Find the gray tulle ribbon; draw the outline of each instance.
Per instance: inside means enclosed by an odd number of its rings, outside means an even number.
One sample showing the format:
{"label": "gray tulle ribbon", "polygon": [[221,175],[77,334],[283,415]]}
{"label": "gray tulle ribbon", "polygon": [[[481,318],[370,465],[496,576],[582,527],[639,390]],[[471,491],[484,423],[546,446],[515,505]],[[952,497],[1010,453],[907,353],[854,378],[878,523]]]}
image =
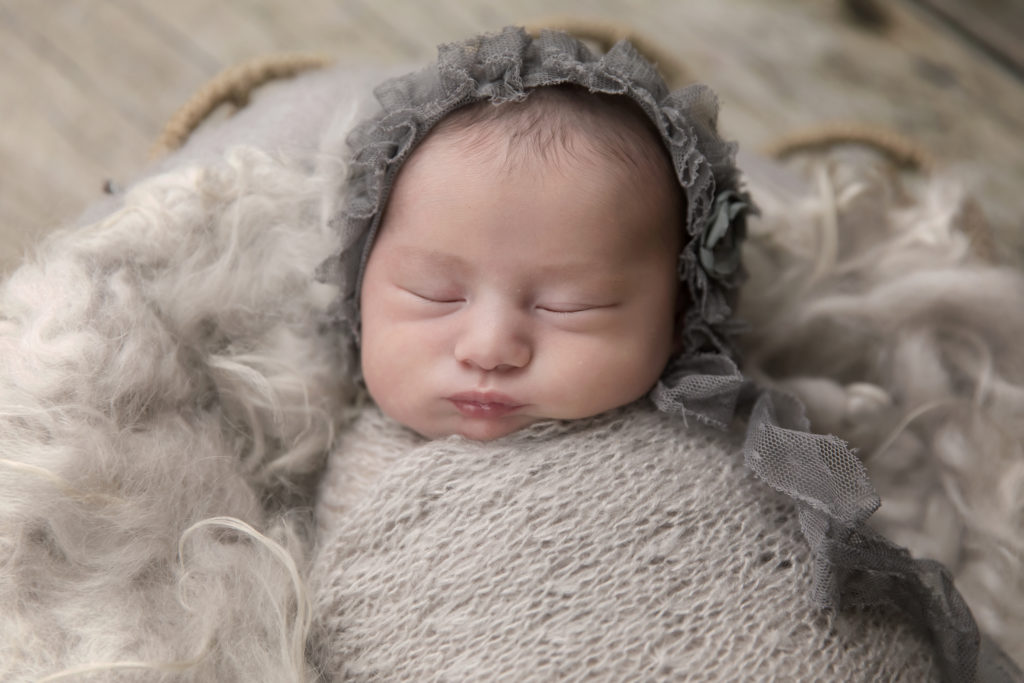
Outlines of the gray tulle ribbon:
{"label": "gray tulle ribbon", "polygon": [[735,363],[720,353],[681,358],[668,369],[650,396],[660,410],[725,430],[737,416],[748,420],[743,456],[747,467],[764,482],[795,501],[802,530],[814,557],[814,598],[822,607],[895,605],[928,634],[937,654],[945,682],[1013,683],[1024,679],[1019,669],[993,642],[984,639],[948,571],[938,562],[915,558],[867,526],[866,521],[881,504],[862,463],[843,441],[834,436],[810,433],[803,405],[795,397],[777,390],[760,388],[742,376]]}

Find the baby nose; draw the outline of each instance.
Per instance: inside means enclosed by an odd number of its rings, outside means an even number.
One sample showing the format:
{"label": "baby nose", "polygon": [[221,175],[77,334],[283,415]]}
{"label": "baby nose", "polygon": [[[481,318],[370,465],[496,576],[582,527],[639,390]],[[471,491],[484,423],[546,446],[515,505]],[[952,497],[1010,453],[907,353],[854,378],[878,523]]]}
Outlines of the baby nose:
{"label": "baby nose", "polygon": [[454,354],[458,362],[486,371],[506,371],[524,367],[531,361],[532,349],[524,323],[518,319],[514,312],[497,310],[468,312],[468,321],[456,342]]}

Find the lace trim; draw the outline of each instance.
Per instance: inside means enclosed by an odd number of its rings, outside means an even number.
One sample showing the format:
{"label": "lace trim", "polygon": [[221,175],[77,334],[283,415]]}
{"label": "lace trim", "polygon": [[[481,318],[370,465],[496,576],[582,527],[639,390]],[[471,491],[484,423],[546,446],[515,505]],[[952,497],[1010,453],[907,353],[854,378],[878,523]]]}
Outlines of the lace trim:
{"label": "lace trim", "polygon": [[824,608],[838,609],[840,605],[865,606],[895,604],[931,637],[946,681],[1020,681],[1021,673],[994,644],[988,641],[980,651],[981,635],[971,613],[948,572],[939,562],[912,558],[904,548],[897,546],[867,526],[866,521],[880,505],[880,499],[870,483],[865,468],[846,443],[834,436],[811,434],[802,403],[792,396],[772,389],[761,389],[743,377],[732,360],[720,354],[685,357],[671,365],[650,395],[658,409],[725,430],[736,416],[748,418],[744,450],[745,463],[764,483],[795,500],[802,530],[815,559],[813,594],[816,602]]}

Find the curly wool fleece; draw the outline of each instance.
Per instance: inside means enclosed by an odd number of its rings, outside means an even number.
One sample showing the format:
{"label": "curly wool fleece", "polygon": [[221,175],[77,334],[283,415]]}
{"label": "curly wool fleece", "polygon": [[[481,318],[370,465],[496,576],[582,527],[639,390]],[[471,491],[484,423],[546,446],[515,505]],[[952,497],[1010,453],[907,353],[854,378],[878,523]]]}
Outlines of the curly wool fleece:
{"label": "curly wool fleece", "polygon": [[764,185],[756,192],[765,214],[756,224],[745,257],[751,276],[739,313],[752,327],[744,342],[746,370],[758,379],[781,387],[802,398],[815,431],[838,434],[857,448],[883,501],[872,524],[919,557],[934,558],[948,567],[982,630],[1024,664],[1024,539],[1019,522],[1024,516],[1024,423],[1024,333],[1024,280],[1019,269],[995,266],[974,253],[969,236],[980,215],[955,179],[941,176],[915,186],[902,186],[891,170],[868,158],[840,155],[808,163],[808,173],[817,180],[815,189],[795,195]]}
{"label": "curly wool fleece", "polygon": [[341,401],[336,344],[315,325],[335,291],[312,280],[311,273],[336,240],[319,216],[320,193],[308,177],[257,151],[235,150],[216,163],[157,176],[127,194],[120,209],[96,223],[53,237],[0,291],[0,403],[3,407],[0,455],[0,680],[28,681],[61,672],[76,679],[86,671],[102,671],[101,680],[152,680],[158,672],[181,672],[180,681],[314,680],[304,652],[309,611],[303,581],[309,522],[288,509],[304,502],[305,480],[315,475],[330,440]]}

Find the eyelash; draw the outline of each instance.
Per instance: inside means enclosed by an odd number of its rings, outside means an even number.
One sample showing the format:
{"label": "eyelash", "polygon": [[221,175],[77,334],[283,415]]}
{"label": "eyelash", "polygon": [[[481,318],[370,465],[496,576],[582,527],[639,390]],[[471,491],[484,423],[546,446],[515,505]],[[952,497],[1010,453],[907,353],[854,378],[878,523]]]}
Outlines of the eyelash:
{"label": "eyelash", "polygon": [[546,306],[537,306],[538,309],[546,312],[563,315],[578,313],[605,308],[604,306],[593,306],[587,305],[585,306],[574,306],[561,308],[557,308]]}
{"label": "eyelash", "polygon": [[403,290],[420,300],[430,303],[447,304],[463,302],[465,300],[461,298],[436,298],[419,293],[409,289]]}
{"label": "eyelash", "polygon": [[433,298],[420,295],[415,295],[420,299],[424,301],[429,303],[442,304],[450,304],[461,303],[465,300],[456,298],[451,299]]}

